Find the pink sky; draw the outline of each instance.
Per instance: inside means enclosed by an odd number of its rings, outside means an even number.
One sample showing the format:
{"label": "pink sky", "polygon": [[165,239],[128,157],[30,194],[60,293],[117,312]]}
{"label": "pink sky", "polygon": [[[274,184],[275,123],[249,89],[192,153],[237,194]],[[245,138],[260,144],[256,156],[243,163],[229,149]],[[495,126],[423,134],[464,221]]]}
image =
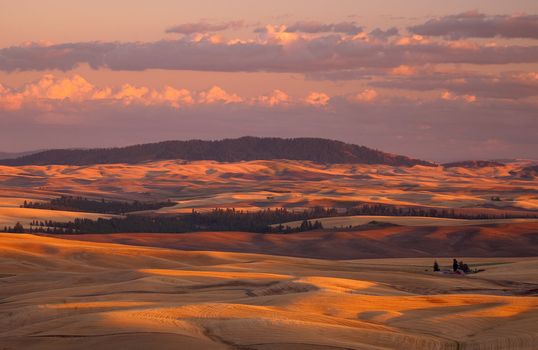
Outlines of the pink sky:
{"label": "pink sky", "polygon": [[78,2],[60,0],[43,2],[29,1],[5,2],[0,13],[0,32],[10,34],[0,36],[0,151],[14,151],[48,148],[112,146],[171,139],[210,139],[248,135],[271,136],[312,136],[338,139],[388,151],[439,161],[469,158],[538,158],[538,4],[534,1],[453,1],[433,4],[429,1],[338,1],[286,1],[258,2],[254,8],[251,1],[151,1],[108,1]]}

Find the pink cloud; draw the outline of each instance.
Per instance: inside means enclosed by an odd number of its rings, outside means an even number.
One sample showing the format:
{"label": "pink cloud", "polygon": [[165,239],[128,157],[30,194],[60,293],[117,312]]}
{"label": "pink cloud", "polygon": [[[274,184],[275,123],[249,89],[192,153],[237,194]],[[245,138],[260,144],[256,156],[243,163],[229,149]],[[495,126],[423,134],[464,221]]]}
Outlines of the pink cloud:
{"label": "pink cloud", "polygon": [[398,75],[407,76],[415,74],[417,71],[417,69],[418,68],[407,65],[401,65],[399,66],[394,68],[390,70],[390,73],[394,75]]}
{"label": "pink cloud", "polygon": [[306,104],[319,107],[328,105],[330,98],[326,93],[320,92],[310,92],[304,100]]}
{"label": "pink cloud", "polygon": [[343,33],[351,35],[355,35],[363,31],[362,27],[357,24],[358,23],[352,22],[324,23],[316,21],[305,21],[303,22],[298,22],[289,26],[285,30],[286,32],[293,33],[301,32],[304,33],[327,33],[331,32],[336,33]]}
{"label": "pink cloud", "polygon": [[371,102],[375,100],[378,96],[378,92],[376,90],[372,89],[366,89],[362,91],[355,95],[351,96],[350,100],[352,101],[359,102]]}
{"label": "pink cloud", "polygon": [[24,104],[31,105],[44,109],[50,109],[50,101],[60,101],[81,102],[87,100],[107,98],[110,92],[108,89],[102,90],[97,88],[79,75],[75,75],[70,78],[57,78],[52,75],[45,75],[35,83],[26,84],[22,89],[15,91],[7,89],[0,90],[0,107],[9,110],[20,109]]}
{"label": "pink cloud", "polygon": [[160,103],[168,104],[175,108],[179,108],[183,106],[191,105],[195,103],[195,101],[190,91],[186,89],[177,89],[173,87],[169,86],[165,86],[162,92],[153,91],[151,94],[151,100]]}
{"label": "pink cloud", "polygon": [[178,25],[171,27],[166,30],[167,33],[190,34],[200,33],[215,32],[227,30],[232,29],[239,29],[244,27],[245,23],[242,21],[232,21],[220,23],[213,23],[201,21],[200,22],[186,23]]}
{"label": "pink cloud", "polygon": [[468,103],[472,103],[476,101],[477,97],[474,95],[467,94],[461,95],[456,95],[449,91],[444,91],[441,95],[441,99],[449,101],[464,101]]}
{"label": "pink cloud", "polygon": [[389,41],[369,39],[368,34],[360,33],[355,36],[337,33],[326,35],[307,35],[303,33],[287,32],[285,26],[267,25],[256,39],[229,39],[207,34],[196,34],[176,40],[164,40],[152,42],[85,42],[40,46],[16,46],[0,49],[0,71],[48,70],[57,69],[65,71],[73,69],[82,64],[87,64],[94,69],[102,69],[137,71],[151,69],[238,72],[294,72],[306,74],[369,69],[394,68],[401,66],[422,66],[432,64],[461,64],[466,63],[479,65],[521,63],[538,63],[538,45],[483,45],[466,42],[436,41],[417,34],[403,37],[395,37]]}
{"label": "pink cloud", "polygon": [[272,107],[274,106],[286,104],[290,102],[290,98],[289,95],[282,91],[277,89],[275,89],[268,95],[260,96],[257,101],[263,105],[271,106]]}
{"label": "pink cloud", "polygon": [[478,38],[491,38],[495,37],[516,38],[529,38],[538,39],[538,15],[500,15],[492,16],[480,13],[476,11],[472,11],[459,14],[441,17],[429,20],[422,24],[410,27],[410,31],[417,34],[431,36],[443,36],[455,39],[475,37]]}
{"label": "pink cloud", "polygon": [[302,38],[301,35],[294,32],[288,32],[286,25],[266,25],[265,27],[257,29],[256,32],[260,34],[261,43],[268,44],[276,44],[285,45],[290,44]]}
{"label": "pink cloud", "polygon": [[371,86],[394,89],[411,90],[424,92],[434,90],[448,91],[454,95],[472,95],[478,97],[504,99],[511,99],[515,100],[520,99],[530,98],[538,96],[538,73],[534,72],[513,72],[493,74],[486,74],[469,71],[464,71],[456,69],[450,70],[440,70],[433,68],[428,69],[414,69],[414,74],[394,74],[387,76],[370,83]]}
{"label": "pink cloud", "polygon": [[240,96],[228,93],[216,85],[206,91],[197,93],[184,89],[178,89],[167,85],[161,90],[152,89],[144,86],[136,86],[129,84],[124,84],[116,90],[110,87],[98,88],[79,75],[75,75],[69,78],[57,78],[51,75],[46,75],[37,81],[26,84],[23,88],[16,90],[7,89],[0,85],[0,109],[9,110],[16,110],[26,107],[44,110],[51,110],[57,103],[78,103],[93,102],[120,103],[124,105],[129,105],[133,104],[150,106],[151,105],[167,105],[177,108],[194,104],[231,103],[237,103],[245,101]]}
{"label": "pink cloud", "polygon": [[200,103],[207,104],[222,103],[226,104],[233,103],[238,103],[243,102],[243,98],[235,94],[232,94],[227,92],[221,88],[217,86],[212,86],[209,90],[201,92],[199,95],[198,102]]}

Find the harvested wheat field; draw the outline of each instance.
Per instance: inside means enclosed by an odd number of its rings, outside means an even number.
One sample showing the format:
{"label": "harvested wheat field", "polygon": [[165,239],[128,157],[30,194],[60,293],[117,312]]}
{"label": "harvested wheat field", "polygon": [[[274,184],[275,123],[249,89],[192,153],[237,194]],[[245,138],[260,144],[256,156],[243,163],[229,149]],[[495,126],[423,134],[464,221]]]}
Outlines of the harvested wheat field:
{"label": "harvested wheat field", "polygon": [[[340,217],[332,217],[315,219],[322,223],[324,228],[334,228],[365,225],[373,221],[405,226],[424,227],[469,226],[484,225],[538,222],[538,219],[489,219],[479,220],[457,219],[446,218],[426,217],[416,217],[376,216],[342,216]],[[301,221],[295,221],[293,222],[283,223],[284,226],[297,227],[301,226]]]}
{"label": "harvested wheat field", "polygon": [[[535,349],[538,338],[536,327],[538,320],[538,258],[464,258],[472,268],[485,268],[485,272],[467,276],[444,275],[431,272],[432,259],[321,260],[238,253],[185,251],[107,243],[84,242],[23,234],[1,234],[0,243],[0,348],[7,349],[290,349]],[[440,259],[441,267],[448,267],[451,259]]]}
{"label": "harvested wheat field", "polygon": [[[196,210],[210,210],[216,207],[241,209],[251,211],[272,208],[304,209],[316,206],[347,208],[360,203],[378,203],[398,205],[424,206],[477,213],[533,215],[533,211],[538,209],[538,185],[536,180],[522,179],[515,175],[531,163],[519,162],[503,166],[472,169],[415,166],[411,167],[398,167],[383,165],[339,164],[318,164],[307,161],[265,160],[225,163],[210,161],[194,161],[170,160],[137,164],[99,164],[84,166],[51,165],[41,166],[0,166],[0,208],[19,206],[25,200],[40,201],[65,195],[80,195],[94,199],[139,200],[171,200],[177,205],[156,210],[156,214],[174,214]],[[491,200],[496,196],[501,200]]]}

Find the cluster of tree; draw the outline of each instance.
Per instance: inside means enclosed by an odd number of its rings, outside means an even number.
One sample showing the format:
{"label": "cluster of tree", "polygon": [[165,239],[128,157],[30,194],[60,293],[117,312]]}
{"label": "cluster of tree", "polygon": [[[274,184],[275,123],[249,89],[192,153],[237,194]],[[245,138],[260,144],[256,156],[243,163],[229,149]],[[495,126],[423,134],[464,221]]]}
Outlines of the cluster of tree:
{"label": "cluster of tree", "polygon": [[[467,264],[462,261],[458,261],[457,259],[453,259],[452,266],[452,271],[453,273],[464,274],[476,273],[484,271],[486,271],[482,269],[471,269],[468,264]],[[441,269],[437,261],[434,261],[433,267],[433,271],[436,272],[441,272]],[[446,269],[445,272],[447,272]]]}
{"label": "cluster of tree", "polygon": [[3,230],[4,232],[17,233],[23,233],[27,232],[23,226],[20,222],[17,222],[13,227],[9,226],[5,226]]}
{"label": "cluster of tree", "polygon": [[470,273],[471,271],[468,265],[461,261],[458,262],[457,259],[453,259],[453,272],[461,271],[464,273]]}
{"label": "cluster of tree", "polygon": [[[171,216],[157,216],[131,215],[107,219],[76,219],[70,222],[58,222],[48,221],[40,222],[34,221],[26,232],[61,233],[119,233],[123,232],[154,233],[177,233],[201,231],[239,231],[265,233],[289,233],[313,230],[323,228],[321,222],[311,220],[323,214],[327,215],[332,211],[320,208],[298,212],[294,212],[284,209],[264,210],[256,212],[247,212],[230,209],[215,209],[209,212],[193,212],[186,214]],[[303,221],[296,227],[285,226],[276,224],[290,221]]]}
{"label": "cluster of tree", "polygon": [[288,225],[284,226],[283,224],[279,224],[279,225],[275,227],[271,227],[271,228],[270,232],[279,233],[293,233],[309,231],[323,229],[323,227],[322,223],[318,220],[315,220],[312,224],[312,221],[308,220],[303,220],[300,225],[295,227],[291,227]]}
{"label": "cluster of tree", "polygon": [[446,168],[460,167],[467,168],[474,168],[495,167],[501,167],[505,166],[505,164],[500,162],[493,161],[475,160],[467,160],[469,161],[464,161],[454,162],[442,164],[443,167]]}
{"label": "cluster of tree", "polygon": [[538,165],[534,165],[526,167],[518,171],[516,170],[509,171],[510,175],[518,177],[522,179],[528,180],[532,180],[538,177]]}
{"label": "cluster of tree", "polygon": [[363,204],[347,209],[344,215],[347,216],[363,215],[374,216],[408,216],[431,217],[463,219],[475,220],[480,219],[498,219],[521,218],[534,218],[538,217],[538,214],[530,212],[525,212],[520,214],[514,213],[503,213],[501,214],[487,213],[465,212],[464,210],[460,210],[441,208],[436,208],[412,206],[399,206],[387,204]]}
{"label": "cluster of tree", "polygon": [[174,205],[174,203],[169,200],[164,202],[146,202],[136,201],[128,202],[124,201],[100,200],[95,200],[82,197],[66,196],[59,197],[46,202],[32,202],[25,201],[20,207],[27,208],[58,210],[112,214],[121,214],[138,211],[149,210],[156,210],[165,207]]}

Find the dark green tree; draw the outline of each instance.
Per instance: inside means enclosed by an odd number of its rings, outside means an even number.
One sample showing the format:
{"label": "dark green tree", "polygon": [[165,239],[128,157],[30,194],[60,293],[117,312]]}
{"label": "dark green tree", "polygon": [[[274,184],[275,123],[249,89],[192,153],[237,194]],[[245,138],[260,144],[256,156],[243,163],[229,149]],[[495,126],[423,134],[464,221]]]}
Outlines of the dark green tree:
{"label": "dark green tree", "polygon": [[19,222],[17,222],[13,228],[12,232],[15,233],[24,233],[25,231],[23,225]]}

